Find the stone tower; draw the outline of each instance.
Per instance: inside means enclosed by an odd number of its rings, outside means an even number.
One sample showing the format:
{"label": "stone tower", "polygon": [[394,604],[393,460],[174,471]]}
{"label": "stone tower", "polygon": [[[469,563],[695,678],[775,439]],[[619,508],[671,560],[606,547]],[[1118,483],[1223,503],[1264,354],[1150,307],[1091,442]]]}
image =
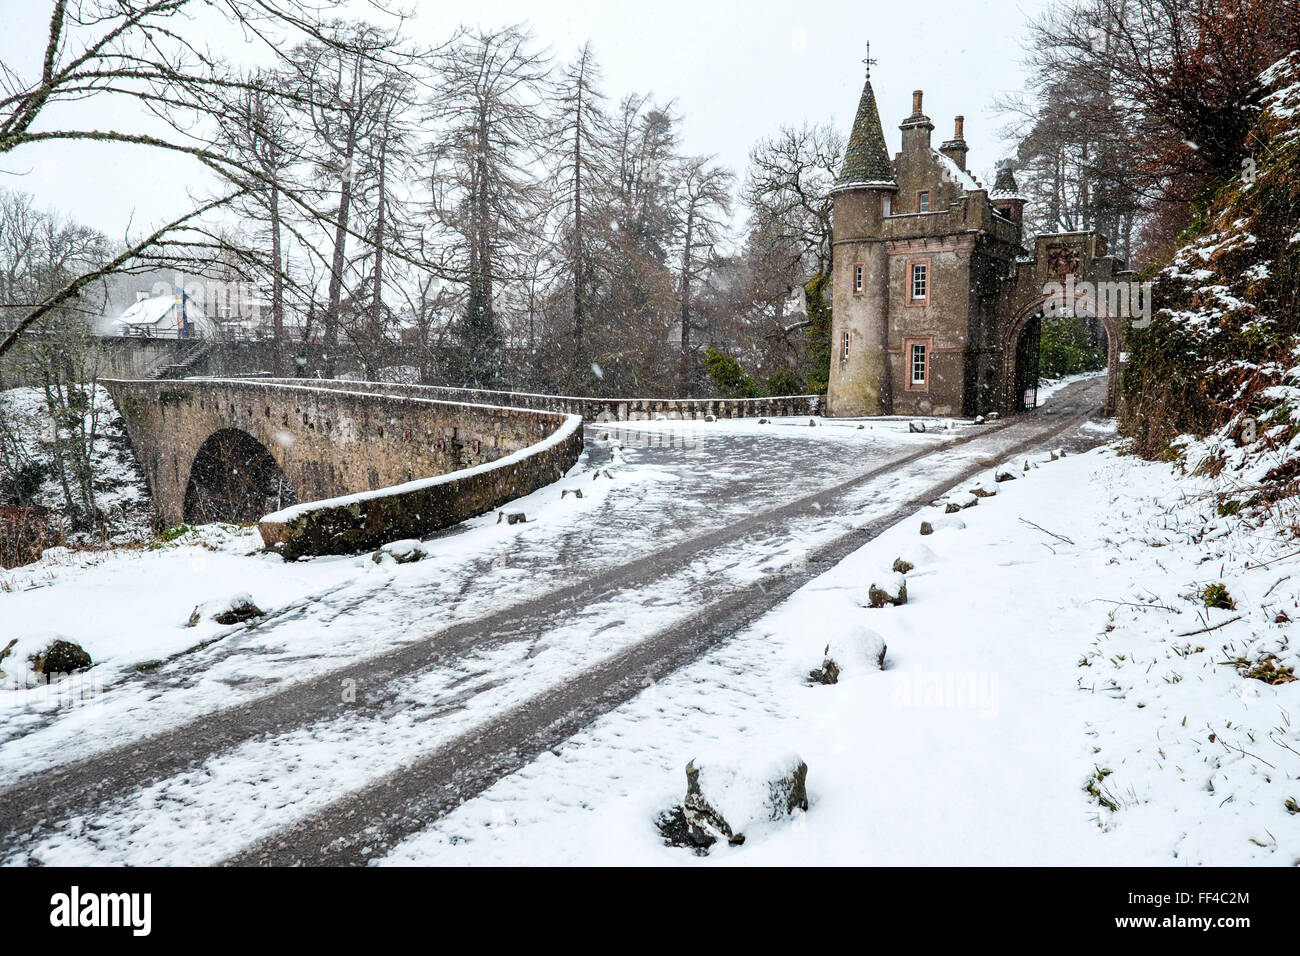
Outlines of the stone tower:
{"label": "stone tower", "polygon": [[834,416],[882,415],[890,408],[889,377],[886,365],[887,316],[889,301],[888,260],[881,228],[898,188],[887,148],[868,70],[848,144],[843,167],[833,192],[833,335],[827,410]]}
{"label": "stone tower", "polygon": [[[826,413],[840,417],[887,415],[972,416],[1024,408],[1035,367],[1030,356],[1047,292],[1073,275],[1078,282],[1132,282],[1122,263],[1106,255],[1104,243],[1095,233],[1057,233],[1025,239],[1025,201],[1009,164],[999,164],[991,191],[970,172],[964,116],[955,116],[952,135],[936,147],[931,143],[935,125],[923,111],[923,91],[914,91],[911,112],[900,124],[901,150],[890,158],[868,71],[847,147],[843,168],[833,190],[832,345]],[[1123,333],[1122,315],[1111,314],[1109,306],[1095,306],[1095,330],[1105,329],[1110,368],[1108,405],[1114,404]]]}

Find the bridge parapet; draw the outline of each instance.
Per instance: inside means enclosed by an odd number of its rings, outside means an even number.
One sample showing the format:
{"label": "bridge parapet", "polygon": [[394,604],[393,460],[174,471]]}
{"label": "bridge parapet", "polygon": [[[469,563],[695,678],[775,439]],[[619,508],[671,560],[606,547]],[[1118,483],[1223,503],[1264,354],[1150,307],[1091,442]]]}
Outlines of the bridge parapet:
{"label": "bridge parapet", "polygon": [[[160,517],[170,525],[193,519],[198,462],[217,436],[238,436],[242,455],[266,453],[290,485],[297,504],[263,517],[259,525],[264,541],[289,559],[303,554],[351,553],[401,538],[424,536],[500,505],[561,477],[577,461],[582,449],[581,419],[574,415],[520,408],[446,401],[394,387],[352,388],[350,383],[309,383],[302,381],[201,379],[176,381],[108,381],[104,383],[125,419],[127,430],[150,485]],[[233,461],[219,467],[227,479],[250,461]],[[269,508],[262,507],[255,514],[231,516],[251,520]]]}
{"label": "bridge parapet", "polygon": [[[334,380],[313,380],[313,386],[329,388],[409,395],[443,401],[524,408],[579,415],[589,423],[602,422],[652,420],[662,416],[671,419],[701,420],[710,415],[720,418],[736,418],[822,415],[825,408],[825,395],[800,395],[737,399],[598,398],[438,386],[404,385]],[[304,379],[258,379],[264,381],[290,384],[303,383]]]}

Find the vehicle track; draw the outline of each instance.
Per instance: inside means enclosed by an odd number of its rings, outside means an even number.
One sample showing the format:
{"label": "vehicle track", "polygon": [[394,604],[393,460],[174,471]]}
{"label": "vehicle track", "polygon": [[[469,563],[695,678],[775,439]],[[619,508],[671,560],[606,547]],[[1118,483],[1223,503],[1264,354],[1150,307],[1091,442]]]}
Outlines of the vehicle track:
{"label": "vehicle track", "polygon": [[[1014,427],[1027,437],[998,452],[999,457],[1018,454],[1080,424],[1091,412],[1065,405],[1053,419],[1035,415],[1008,420],[977,435],[900,456],[838,484],[625,563],[535,599],[435,632],[427,637],[163,732],[27,778],[0,793],[0,849],[10,853],[25,837],[203,763],[212,756],[247,741],[277,736],[319,721],[379,714],[394,701],[396,682],[473,649],[528,638],[593,603],[678,572],[693,558],[748,537],[773,532],[797,518],[823,513],[845,494],[886,474]],[[811,554],[806,567],[734,589],[683,620],[430,753],[409,768],[351,794],[231,858],[235,864],[362,863],[564,739],[596,717],[630,698],[649,681],[660,678],[735,633],[822,571],[925,502],[987,467],[984,461],[926,490],[865,527],[845,534]],[[344,680],[356,681],[358,700],[345,703],[339,689]]]}

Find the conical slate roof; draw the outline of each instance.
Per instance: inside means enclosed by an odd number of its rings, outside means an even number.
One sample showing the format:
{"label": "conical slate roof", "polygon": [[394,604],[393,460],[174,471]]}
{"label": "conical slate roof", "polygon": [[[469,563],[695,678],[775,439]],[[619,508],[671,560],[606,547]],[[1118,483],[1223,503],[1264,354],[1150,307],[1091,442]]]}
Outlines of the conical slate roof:
{"label": "conical slate roof", "polygon": [[1019,191],[1010,163],[1004,160],[997,163],[997,174],[993,189],[990,194],[990,198],[1023,199]]}
{"label": "conical slate roof", "polygon": [[868,77],[865,83],[847,146],[843,167],[836,187],[845,187],[865,185],[878,186],[896,185],[893,168],[887,150],[872,85]]}

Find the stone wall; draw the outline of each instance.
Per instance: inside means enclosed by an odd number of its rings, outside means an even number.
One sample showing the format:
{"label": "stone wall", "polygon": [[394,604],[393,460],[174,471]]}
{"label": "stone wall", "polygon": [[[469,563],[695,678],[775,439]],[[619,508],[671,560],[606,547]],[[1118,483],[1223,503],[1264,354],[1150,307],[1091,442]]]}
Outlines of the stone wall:
{"label": "stone wall", "polygon": [[298,505],[264,517],[258,527],[265,543],[290,561],[304,555],[354,553],[400,539],[423,537],[459,522],[490,511],[563,477],[579,458],[583,447],[582,422],[577,416],[567,416],[557,432],[544,441],[488,465],[353,496]]}
{"label": "stone wall", "polygon": [[[282,544],[299,529],[315,549],[368,547],[371,539],[421,536],[487,509],[557,478],[555,468],[567,461],[560,473],[576,462],[582,447],[580,420],[560,414],[519,408],[453,403],[384,388],[361,389],[258,380],[193,379],[181,381],[108,381],[104,382],[121,412],[162,520],[172,525],[185,520],[184,506],[192,465],[204,442],[219,431],[233,429],[247,434],[268,450],[303,503],[374,491],[510,459],[510,475],[451,486],[470,495],[468,505],[453,505],[444,491],[425,499],[440,510],[407,512],[401,521],[387,505],[368,505],[362,509],[360,531],[340,537],[335,547],[323,539],[312,522],[271,533]],[[557,446],[546,445],[544,459],[532,464],[514,457],[563,431],[568,437]],[[378,523],[366,524],[366,513],[373,507]]]}

